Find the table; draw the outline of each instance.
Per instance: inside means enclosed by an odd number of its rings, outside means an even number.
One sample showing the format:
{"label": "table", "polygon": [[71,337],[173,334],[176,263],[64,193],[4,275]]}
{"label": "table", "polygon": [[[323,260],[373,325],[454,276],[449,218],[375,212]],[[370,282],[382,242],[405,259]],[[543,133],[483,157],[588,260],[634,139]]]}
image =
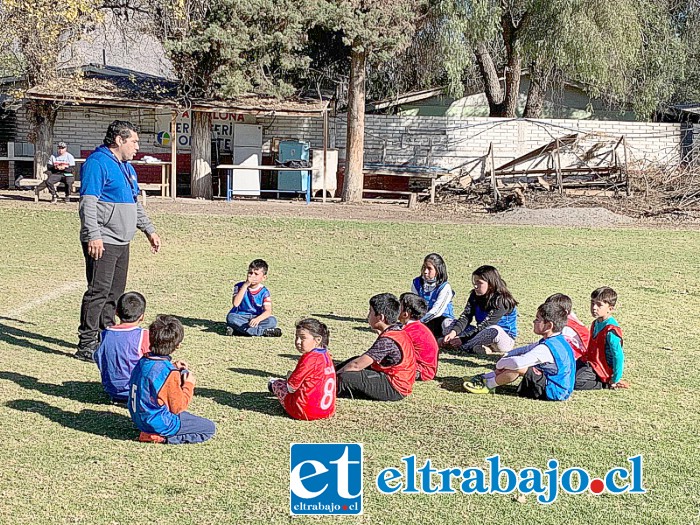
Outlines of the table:
{"label": "table", "polygon": [[306,192],[294,190],[260,190],[261,193],[305,193],[306,197],[306,203],[309,204],[311,200],[312,168],[293,168],[263,165],[220,164],[215,167],[218,169],[224,169],[227,173],[227,185],[226,200],[230,203],[233,194],[232,181],[234,169],[251,170],[257,170],[259,175],[261,171],[294,172],[307,172],[307,187]]}
{"label": "table", "polygon": [[161,197],[169,197],[172,195],[170,186],[169,182],[169,178],[172,167],[172,163],[167,161],[153,162],[146,162],[142,160],[133,160],[129,162],[135,166],[161,166]]}
{"label": "table", "polygon": [[[135,166],[161,166],[161,179],[160,188],[162,197],[169,197],[172,195],[170,186],[169,179],[172,167],[172,163],[168,161],[152,162],[148,162],[141,160],[133,160],[128,162]],[[80,169],[80,165],[84,163],[86,159],[82,158],[76,158],[75,161],[77,170],[76,179],[79,179]],[[152,189],[152,184],[144,183],[145,189]]]}

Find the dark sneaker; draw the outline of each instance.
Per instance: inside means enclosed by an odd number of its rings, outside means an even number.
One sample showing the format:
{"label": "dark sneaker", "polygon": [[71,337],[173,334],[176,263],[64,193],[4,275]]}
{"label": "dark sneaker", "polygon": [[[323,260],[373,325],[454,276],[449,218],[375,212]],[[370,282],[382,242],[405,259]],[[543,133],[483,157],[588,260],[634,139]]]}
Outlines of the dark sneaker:
{"label": "dark sneaker", "polygon": [[265,337],[281,337],[282,335],[282,330],[278,327],[274,328],[264,329],[262,336]]}
{"label": "dark sneaker", "polygon": [[88,362],[94,362],[93,355],[93,351],[89,349],[85,348],[82,348],[77,351],[74,355],[77,359]]}
{"label": "dark sneaker", "polygon": [[227,336],[233,336],[235,332],[234,331],[232,327],[228,326],[227,326],[225,334]]}
{"label": "dark sneaker", "polygon": [[52,204],[57,204],[58,202],[58,197],[56,196],[52,196],[51,203]]}

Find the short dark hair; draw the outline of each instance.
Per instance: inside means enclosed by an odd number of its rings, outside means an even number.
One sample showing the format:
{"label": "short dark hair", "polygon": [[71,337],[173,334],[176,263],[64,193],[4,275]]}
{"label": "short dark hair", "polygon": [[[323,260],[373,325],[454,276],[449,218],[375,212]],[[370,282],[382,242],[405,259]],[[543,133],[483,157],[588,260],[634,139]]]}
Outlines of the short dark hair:
{"label": "short dark hair", "polygon": [[122,294],[117,303],[116,313],[122,322],[130,323],[138,321],[141,316],[144,315],[146,307],[146,302],[145,298],[141,293],[132,291]]}
{"label": "short dark hair", "polygon": [[409,318],[413,320],[419,320],[424,316],[427,311],[427,304],[425,300],[416,294],[410,292],[402,293],[399,299],[401,310],[409,315]]}
{"label": "short dark hair", "polygon": [[381,293],[383,294],[378,294],[370,298],[369,303],[370,307],[374,310],[375,314],[383,316],[386,323],[391,325],[397,322],[400,309],[400,303],[396,296],[390,293]]}
{"label": "short dark hair", "polygon": [[308,331],[312,336],[321,338],[321,346],[324,348],[328,348],[330,332],[326,324],[314,318],[308,318],[300,320],[296,323],[295,328],[296,330],[303,329]]}
{"label": "short dark hair", "polygon": [[556,332],[560,332],[567,325],[567,314],[565,309],[560,305],[553,302],[545,302],[538,307],[537,314],[546,322],[551,322],[553,325],[553,330]]}
{"label": "short dark hair", "polygon": [[172,354],[184,338],[184,329],[182,324],[176,317],[169,315],[159,314],[149,327],[149,332],[150,352],[156,355],[165,356]]}
{"label": "short dark hair", "polygon": [[595,289],[591,294],[591,301],[597,301],[604,302],[608,304],[613,308],[616,304],[617,298],[617,294],[612,288],[605,286]]}
{"label": "short dark hair", "polygon": [[261,259],[255,259],[249,264],[248,271],[255,270],[262,270],[264,275],[267,275],[269,269],[269,265],[265,260]]}
{"label": "short dark hair", "polygon": [[116,145],[116,137],[120,136],[125,140],[131,137],[132,132],[138,133],[138,127],[128,121],[114,120],[109,126],[106,132],[106,134],[103,140],[103,144],[109,147]]}
{"label": "short dark hair", "polygon": [[545,303],[551,302],[560,306],[564,308],[567,313],[567,315],[571,313],[573,307],[571,298],[567,295],[560,293],[556,293],[549,296],[545,301]]}

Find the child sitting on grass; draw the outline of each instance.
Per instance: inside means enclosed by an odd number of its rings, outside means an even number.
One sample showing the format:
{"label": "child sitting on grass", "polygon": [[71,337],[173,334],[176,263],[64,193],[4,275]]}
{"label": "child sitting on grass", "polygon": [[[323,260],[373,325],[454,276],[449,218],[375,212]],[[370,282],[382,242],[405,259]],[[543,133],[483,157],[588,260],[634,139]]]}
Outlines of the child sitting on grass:
{"label": "child sitting on grass", "polygon": [[407,333],[413,342],[416,365],[416,381],[428,381],[433,379],[437,373],[439,348],[433,333],[420,320],[425,314],[427,307],[425,300],[413,293],[405,293],[400,296],[400,311],[398,321],[403,324],[403,331]]}
{"label": "child sitting on grass", "polygon": [[478,394],[493,393],[496,387],[508,384],[522,377],[518,390],[519,395],[526,398],[559,401],[567,400],[574,389],[575,371],[575,363],[572,349],[561,333],[567,319],[565,309],[550,301],[539,306],[534,322],[533,330],[535,334],[542,336],[541,340],[537,343],[515,349],[508,353],[497,362],[495,371],[474,377],[464,382],[464,387],[468,392]]}
{"label": "child sitting on grass", "polygon": [[430,330],[436,338],[442,337],[448,328],[454,321],[454,310],[452,301],[455,294],[448,281],[447,268],[443,258],[438,253],[430,253],[424,259],[420,275],[412,280],[411,292],[425,300],[427,304],[427,310],[421,320]]}
{"label": "child sitting on grass", "polygon": [[590,331],[591,338],[586,352],[579,360],[577,364],[575,390],[595,390],[603,388],[628,388],[629,384],[621,379],[624,368],[624,360],[622,330],[612,315],[617,301],[617,294],[612,288],[603,286],[593,291],[591,295],[591,313],[594,318]]}
{"label": "child sitting on grass", "polygon": [[139,441],[173,444],[198,443],[206,441],[215,434],[215,426],[213,422],[185,411],[193,397],[196,380],[186,363],[181,361],[172,362],[170,356],[180,345],[184,337],[184,330],[180,321],[171,315],[158,315],[149,328],[150,344],[150,352],[139,360],[131,375],[128,405],[129,412],[135,425],[140,432]]}
{"label": "child sitting on grass", "polygon": [[331,417],[335,412],[336,390],[336,375],[333,360],[327,349],[329,341],[329,331],[325,324],[313,318],[307,318],[296,323],[295,345],[298,352],[302,354],[296,367],[287,380],[279,379],[271,379],[268,384],[268,389],[277,396],[285,410],[292,418],[302,420],[317,420]]}
{"label": "child sitting on grass", "polygon": [[109,327],[103,331],[100,345],[93,356],[101,375],[102,384],[105,391],[114,403],[127,403],[129,391],[129,381],[132,371],[141,357],[149,352],[149,331],[138,326],[144,321],[146,301],[143,295],[137,292],[126,292],[118,299],[116,313],[120,320],[119,324]]}
{"label": "child sitting on grass", "polygon": [[259,336],[270,337],[280,337],[282,333],[281,329],[277,327],[277,320],[272,314],[272,304],[269,290],[262,284],[267,278],[269,267],[263,259],[255,259],[249,265],[246,280],[238,283],[233,287],[232,307],[227,316],[227,335]]}
{"label": "child sitting on grass", "polygon": [[363,354],[336,365],[338,385],[337,393],[338,397],[368,399],[382,401],[400,401],[412,392],[416,374],[416,365],[412,340],[397,322],[400,309],[399,300],[391,293],[382,293],[370,298],[367,320],[369,325],[378,335],[371,348]]}
{"label": "child sitting on grass", "polygon": [[513,349],[514,340],[517,335],[517,303],[497,269],[489,265],[482,265],[472,273],[473,290],[461,315],[452,325],[443,340],[439,342],[449,347],[462,349],[467,352],[481,354],[506,353]]}
{"label": "child sitting on grass", "polygon": [[578,318],[572,309],[572,301],[570,297],[564,294],[556,293],[547,298],[544,302],[553,302],[559,305],[567,312],[567,325],[562,329],[562,334],[571,346],[576,360],[586,353],[590,338],[590,331]]}

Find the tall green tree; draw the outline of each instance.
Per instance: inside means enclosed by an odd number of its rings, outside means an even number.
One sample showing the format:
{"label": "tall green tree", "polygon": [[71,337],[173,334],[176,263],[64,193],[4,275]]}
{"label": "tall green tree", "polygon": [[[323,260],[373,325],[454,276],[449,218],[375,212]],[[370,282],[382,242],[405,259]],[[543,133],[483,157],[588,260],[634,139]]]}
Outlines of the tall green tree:
{"label": "tall green tree", "polygon": [[[307,68],[309,60],[302,52],[306,31],[311,24],[312,0],[163,0],[151,2],[151,10],[155,23],[155,34],[163,43],[168,56],[180,81],[182,103],[185,108],[196,98],[223,99],[247,93],[283,96],[292,94],[296,88],[289,82],[294,73]],[[191,175],[193,197],[212,198],[211,169],[211,114],[194,111],[192,116]]]}
{"label": "tall green tree", "polygon": [[[0,64],[4,69],[22,79],[14,93],[20,99],[26,90],[41,84],[55,84],[57,88],[63,83],[70,82],[66,72],[59,73],[60,57],[79,39],[91,30],[96,22],[101,19],[102,13],[99,9],[101,2],[94,0],[66,0],[59,5],[53,0],[1,0],[0,5],[0,22],[3,28],[0,32],[0,54],[4,58]],[[27,112],[31,127],[30,139],[35,144],[34,165],[34,177],[41,179],[52,151],[53,131],[59,107],[58,103],[32,100],[27,105]]]}
{"label": "tall green tree", "polygon": [[394,0],[390,2],[383,0],[319,0],[319,20],[323,21],[329,29],[341,32],[346,45],[350,46],[350,69],[348,95],[348,106],[345,175],[341,199],[345,202],[358,202],[362,200],[363,174],[366,71],[368,62],[382,63],[386,61],[409,45],[419,22],[425,15],[428,1],[418,0]]}
{"label": "tall green tree", "polygon": [[[552,86],[555,78],[576,80],[585,83],[592,95],[606,97],[620,105],[630,105],[643,115],[650,114],[672,66],[674,53],[678,51],[665,0],[621,0],[614,2],[602,0],[436,0],[436,11],[444,22],[443,46],[454,93],[459,91],[461,66],[474,59],[478,67],[492,116],[516,117],[521,71],[525,68],[530,69],[531,81],[524,117],[540,117],[545,92]],[[651,71],[655,71],[656,78],[665,80],[652,82],[646,76]]]}

